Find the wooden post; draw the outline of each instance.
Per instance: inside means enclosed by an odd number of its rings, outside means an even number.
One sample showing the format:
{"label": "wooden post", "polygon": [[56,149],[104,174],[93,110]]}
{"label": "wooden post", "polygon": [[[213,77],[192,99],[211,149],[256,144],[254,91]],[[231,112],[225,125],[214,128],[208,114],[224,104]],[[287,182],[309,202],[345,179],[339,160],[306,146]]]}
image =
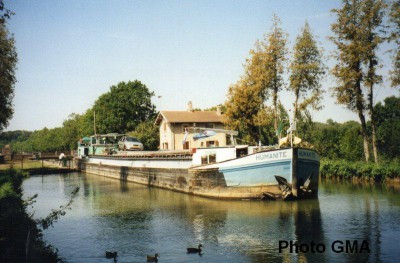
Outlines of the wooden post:
{"label": "wooden post", "polygon": [[297,198],[298,196],[298,184],[297,171],[298,153],[298,148],[292,148],[292,155],[293,153],[292,162],[292,192],[293,196]]}

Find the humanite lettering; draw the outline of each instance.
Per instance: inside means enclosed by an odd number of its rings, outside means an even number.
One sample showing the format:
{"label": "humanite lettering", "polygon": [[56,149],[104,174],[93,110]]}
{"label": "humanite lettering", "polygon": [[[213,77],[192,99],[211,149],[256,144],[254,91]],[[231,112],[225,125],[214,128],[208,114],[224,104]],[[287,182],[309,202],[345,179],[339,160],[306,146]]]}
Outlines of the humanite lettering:
{"label": "humanite lettering", "polygon": [[274,159],[286,157],[286,152],[270,152],[272,153],[267,153],[261,154],[256,156],[256,160],[257,160]]}

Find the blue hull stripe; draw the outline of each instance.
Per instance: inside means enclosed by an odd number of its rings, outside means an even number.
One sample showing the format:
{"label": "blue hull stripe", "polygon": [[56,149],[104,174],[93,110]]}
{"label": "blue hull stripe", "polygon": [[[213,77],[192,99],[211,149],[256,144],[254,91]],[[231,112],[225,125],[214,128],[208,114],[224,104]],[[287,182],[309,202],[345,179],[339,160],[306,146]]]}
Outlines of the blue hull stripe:
{"label": "blue hull stripe", "polygon": [[226,168],[219,168],[219,171],[225,173],[241,171],[257,169],[268,167],[279,166],[284,166],[291,163],[291,159],[287,159],[287,160],[280,161],[276,161],[266,162],[259,164],[255,165],[253,164],[249,165],[241,166]]}
{"label": "blue hull stripe", "polygon": [[277,175],[284,177],[290,183],[292,182],[292,178],[291,159],[284,161],[274,161],[266,163],[262,163],[257,165],[253,165],[239,166],[234,168],[224,169],[220,168],[220,172],[224,174],[224,176],[227,186],[250,186],[265,185],[278,184],[274,176]]}

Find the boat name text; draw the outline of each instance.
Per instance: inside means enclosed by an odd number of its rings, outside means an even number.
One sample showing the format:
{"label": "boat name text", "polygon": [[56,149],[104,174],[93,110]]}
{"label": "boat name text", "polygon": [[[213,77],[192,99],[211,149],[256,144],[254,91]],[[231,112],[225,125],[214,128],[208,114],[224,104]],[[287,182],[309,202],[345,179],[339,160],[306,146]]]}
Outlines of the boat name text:
{"label": "boat name text", "polygon": [[256,160],[259,161],[267,159],[274,159],[285,158],[287,157],[287,153],[286,151],[280,152],[275,152],[260,154],[256,156]]}

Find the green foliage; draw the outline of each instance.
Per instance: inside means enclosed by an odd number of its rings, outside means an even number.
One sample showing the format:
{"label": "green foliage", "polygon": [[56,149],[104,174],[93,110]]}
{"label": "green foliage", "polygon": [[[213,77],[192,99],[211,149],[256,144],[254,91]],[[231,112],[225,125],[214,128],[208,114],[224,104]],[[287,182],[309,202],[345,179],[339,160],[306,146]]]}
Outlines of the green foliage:
{"label": "green foliage", "polygon": [[393,28],[391,36],[391,40],[395,42],[397,46],[395,50],[393,50],[394,55],[393,58],[393,69],[390,73],[391,80],[391,84],[393,87],[398,86],[400,86],[400,0],[394,0],[390,8],[390,12],[389,14],[390,18],[390,22],[394,25]]}
{"label": "green foliage", "polygon": [[[3,0],[0,3],[0,9],[1,13],[0,20],[0,131],[7,127],[9,119],[13,116],[13,107],[12,103],[14,96],[14,87],[16,80],[15,75],[16,65],[18,60],[16,51],[14,38],[10,34],[7,29],[6,25],[5,18],[7,18],[7,12],[4,8]],[[4,10],[6,12],[3,14]]]}
{"label": "green foliage", "polygon": [[[246,143],[256,143],[260,140],[265,144],[276,143],[275,132],[278,128],[279,114],[279,105],[278,94],[283,88],[284,84],[283,75],[287,52],[286,43],[287,42],[286,35],[280,26],[280,22],[278,17],[274,16],[272,29],[270,33],[264,35],[263,41],[257,41],[254,50],[250,50],[251,57],[247,61],[245,68],[245,73],[240,80],[229,88],[227,100],[225,104],[226,109],[225,114],[227,127],[231,129],[238,130],[241,137]],[[268,98],[269,93],[271,95],[273,107],[271,108],[264,105],[264,103]],[[270,125],[275,129],[271,131]]]}
{"label": "green foliage", "polygon": [[10,144],[14,144],[17,142],[23,142],[27,140],[32,133],[33,132],[25,131],[8,131],[0,133],[0,149],[4,147],[5,145]]}
{"label": "green foliage", "polygon": [[155,107],[151,102],[151,98],[155,94],[149,91],[147,87],[136,79],[134,82],[121,82],[116,85],[111,87],[109,92],[102,95],[96,100],[93,108],[96,113],[96,125],[97,133],[108,133],[112,132],[121,133],[125,133],[134,130],[138,124],[147,120],[154,118],[156,114]]}
{"label": "green foliage", "polygon": [[379,166],[375,164],[371,164],[363,162],[351,162],[344,160],[336,160],[322,159],[321,161],[320,172],[321,178],[324,179],[338,178],[344,180],[352,180],[371,181],[380,182],[391,179],[400,177],[400,167],[399,163],[395,161],[389,162]]}
{"label": "green foliage", "polygon": [[301,34],[297,37],[294,49],[294,56],[290,66],[290,89],[295,93],[295,117],[297,117],[298,113],[305,110],[310,106],[316,110],[321,109],[320,102],[322,98],[321,81],[325,73],[325,67],[322,61],[322,51],[318,48],[307,21],[302,30]]}
{"label": "green foliage", "polygon": [[376,121],[377,128],[377,139],[379,151],[387,158],[390,159],[395,158],[400,156],[400,98],[392,96],[385,99],[383,105],[380,101],[375,107]]}
{"label": "green foliage", "polygon": [[[0,143],[6,144],[11,143],[13,150],[17,152],[22,151],[28,152],[39,151],[46,152],[76,150],[77,142],[80,138],[94,134],[94,112],[96,109],[96,115],[97,133],[104,133],[115,132],[124,133],[136,130],[142,123],[146,123],[155,117],[155,107],[151,102],[151,98],[154,94],[147,89],[148,88],[137,80],[133,82],[121,82],[116,86],[112,86],[109,92],[100,96],[96,102],[93,108],[89,109],[82,115],[73,113],[63,123],[62,127],[50,129],[46,128],[26,134],[26,132],[19,132],[3,133],[0,137]],[[156,149],[158,145],[158,136],[156,137],[148,124],[143,124],[152,131],[149,135],[142,131],[143,142],[147,144],[148,149]],[[16,135],[19,138],[15,139]]]}
{"label": "green foliage", "polygon": [[26,214],[26,206],[28,203],[22,200],[21,186],[22,180],[22,174],[13,170],[0,171],[0,262],[26,262],[27,258],[31,262],[60,262],[57,254],[51,246],[46,245],[42,239],[42,233],[37,227],[35,222]]}
{"label": "green foliage", "polygon": [[150,121],[143,122],[138,125],[134,131],[135,132],[133,132],[129,134],[137,138],[143,143],[145,151],[146,150],[158,150],[159,144],[159,129],[158,127],[154,125],[154,121],[152,120],[148,120]]}
{"label": "green foliage", "polygon": [[335,160],[336,159],[345,159],[353,161],[358,161],[362,159],[363,140],[361,134],[361,127],[359,123],[351,121],[341,124],[328,120],[326,124],[316,123],[310,137],[310,141],[321,156],[327,158]]}

